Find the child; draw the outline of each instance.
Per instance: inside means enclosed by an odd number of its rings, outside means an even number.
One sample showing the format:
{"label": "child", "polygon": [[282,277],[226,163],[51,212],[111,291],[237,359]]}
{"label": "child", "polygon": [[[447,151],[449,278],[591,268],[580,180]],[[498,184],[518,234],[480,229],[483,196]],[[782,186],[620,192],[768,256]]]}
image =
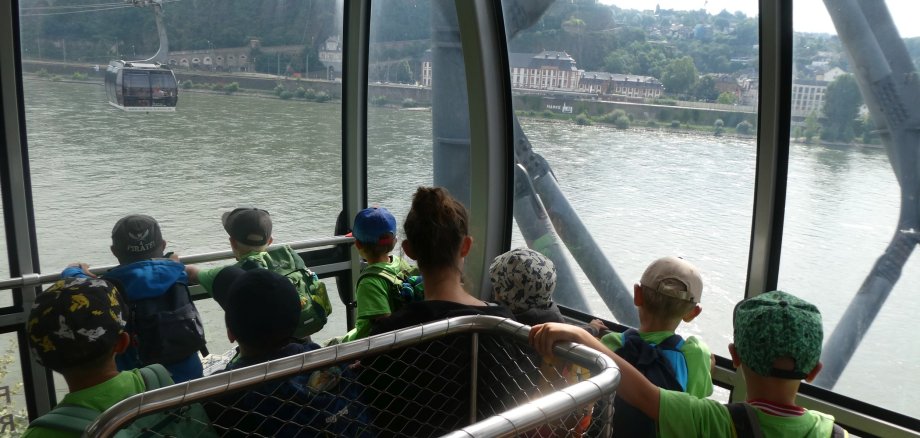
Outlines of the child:
{"label": "child", "polygon": [[[234,265],[245,270],[264,268],[285,276],[293,283],[300,296],[301,309],[300,318],[295,335],[298,339],[306,339],[324,326],[332,309],[324,284],[320,282],[315,274],[307,269],[301,257],[287,245],[269,250],[272,241],[272,221],[269,212],[256,208],[237,208],[223,214],[221,220],[224,228],[228,234],[231,248],[238,262]],[[201,285],[214,298],[214,283],[221,271],[229,266],[222,266],[204,270],[192,265],[185,267],[190,280]],[[221,298],[215,297],[220,304]]]}
{"label": "child", "polygon": [[388,316],[403,303],[390,293],[395,280],[406,273],[413,274],[415,269],[400,257],[390,255],[396,244],[396,222],[394,216],[385,208],[372,207],[361,211],[355,216],[352,234],[355,239],[355,246],[359,254],[368,264],[359,278],[356,286],[357,318],[354,328],[343,337],[343,343],[369,336],[372,321]]}
{"label": "child", "polygon": [[[640,324],[639,330],[630,329],[623,333],[611,333],[601,338],[601,342],[636,367],[653,383],[662,388],[683,391],[700,398],[707,397],[712,394],[713,389],[711,377],[711,354],[708,346],[698,339],[692,336],[684,340],[674,332],[681,322],[690,322],[702,311],[700,303],[703,285],[699,271],[691,263],[676,257],[665,257],[653,261],[644,272],[639,283],[634,285],[634,302],[638,309]],[[627,436],[655,436],[655,423],[618,397],[615,404],[614,430],[617,434]]]}
{"label": "child", "polygon": [[[125,330],[126,309],[116,288],[105,279],[85,278],[66,278],[58,281],[37,296],[30,312],[26,327],[31,350],[39,363],[63,375],[69,390],[58,406],[67,406],[66,412],[79,413],[83,418],[72,417],[57,408],[51,412],[56,415],[45,415],[32,422],[23,436],[31,438],[46,437],[79,437],[95,416],[122,400],[139,393],[172,383],[165,369],[158,365],[130,371],[117,371],[115,356],[127,349],[131,339]],[[189,411],[183,419],[164,420],[168,414],[147,416],[135,422],[138,426],[149,427],[154,423],[157,431],[184,432],[209,433],[205,423],[191,418],[196,413]]]}
{"label": "child", "polygon": [[[202,377],[203,369],[199,351],[207,355],[205,336],[201,317],[189,295],[185,266],[178,261],[178,257],[166,258],[164,254],[166,244],[157,221],[151,216],[135,214],[123,217],[113,226],[111,252],[118,258],[119,266],[105,273],[103,277],[118,284],[131,311],[129,328],[133,339],[127,350],[115,359],[119,370],[129,370],[153,363],[159,363],[165,366],[176,383]],[[78,263],[67,267],[62,273],[62,277],[92,277],[87,265]],[[171,324],[162,324],[161,312],[168,312],[176,317]]]}
{"label": "child", "polygon": [[[235,434],[257,434],[261,436],[286,436],[321,435],[325,432],[335,436],[357,436],[363,434],[367,421],[366,408],[356,401],[361,392],[359,386],[336,383],[348,373],[334,367],[329,369],[268,382],[247,391],[223,395],[205,405],[214,427],[220,432]],[[282,276],[265,269],[242,270],[232,269],[221,274],[223,284],[229,284],[229,289],[224,296],[226,326],[229,340],[238,343],[238,355],[224,371],[236,369],[306,352],[319,348],[317,344],[295,340],[294,334],[300,316],[298,292],[290,281]],[[349,388],[347,395],[335,392],[340,386]],[[236,277],[227,280],[227,275]]]}
{"label": "child", "polygon": [[552,300],[556,282],[556,271],[553,262],[538,252],[527,248],[517,248],[496,257],[490,266],[490,279],[495,301],[507,307],[514,313],[515,319],[523,324],[532,325],[549,322],[564,322],[558,307]]}
{"label": "child", "polygon": [[[761,430],[763,436],[814,437],[846,436],[845,431],[835,425],[832,416],[795,406],[795,399],[802,379],[811,382],[821,369],[820,357],[823,334],[820,312],[815,306],[790,294],[775,290],[741,301],[734,307],[734,343],[728,345],[734,366],[740,370],[747,388],[748,403],[726,406],[714,400],[697,398],[690,394],[658,388],[627,362],[585,331],[563,324],[547,324],[534,327],[530,334],[531,342],[540,353],[551,354],[554,343],[565,341],[578,342],[605,353],[616,362],[623,375],[616,393],[657,423],[659,437],[735,437],[741,429]],[[745,411],[752,412],[753,420],[744,421]],[[731,411],[742,408],[737,421]]]}

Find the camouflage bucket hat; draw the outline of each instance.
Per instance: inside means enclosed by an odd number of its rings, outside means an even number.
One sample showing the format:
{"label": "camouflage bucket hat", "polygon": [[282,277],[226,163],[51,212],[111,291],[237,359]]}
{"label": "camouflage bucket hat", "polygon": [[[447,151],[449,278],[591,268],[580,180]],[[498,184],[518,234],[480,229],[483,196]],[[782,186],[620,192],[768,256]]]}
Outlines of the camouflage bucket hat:
{"label": "camouflage bucket hat", "polygon": [[[759,375],[799,380],[803,379],[814,369],[820,358],[823,339],[823,333],[821,315],[816,306],[792,295],[781,291],[772,291],[739,302],[734,309],[734,344],[741,361]],[[791,358],[795,364],[792,370],[778,369],[774,367],[775,360],[784,357]]]}
{"label": "camouflage bucket hat", "polygon": [[93,278],[66,278],[58,281],[37,296],[31,309],[27,325],[30,347],[39,362],[45,366],[56,370],[76,367],[100,358],[111,352],[126,324],[124,305],[116,287],[106,280]]}
{"label": "camouflage bucket hat", "polygon": [[518,313],[531,309],[549,309],[553,303],[553,293],[556,283],[556,271],[553,262],[539,252],[526,248],[517,248],[496,257],[490,266],[490,280],[492,284],[494,298],[497,302],[506,306],[514,313]]}

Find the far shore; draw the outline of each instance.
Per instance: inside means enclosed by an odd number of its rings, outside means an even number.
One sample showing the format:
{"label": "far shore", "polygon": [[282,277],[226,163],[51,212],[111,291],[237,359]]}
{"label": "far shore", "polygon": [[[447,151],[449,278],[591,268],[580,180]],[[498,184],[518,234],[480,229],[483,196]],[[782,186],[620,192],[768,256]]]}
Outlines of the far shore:
{"label": "far shore", "polygon": [[[666,133],[689,137],[714,137],[714,127],[702,125],[687,125],[682,123],[679,128],[674,128],[665,122],[655,122],[660,125],[656,127],[647,126],[640,123],[631,124],[627,129],[621,129],[611,124],[592,121],[583,127],[587,128],[638,131],[645,132]],[[273,92],[263,90],[239,89],[231,93],[205,88],[183,88],[180,82],[180,93],[187,93],[223,95],[235,95],[267,99],[282,99]],[[806,141],[803,137],[789,139],[792,144],[807,146],[821,146],[833,148],[850,148],[854,147],[868,149],[884,150],[884,145],[855,142],[849,143],[829,142],[818,140]],[[519,118],[526,120],[538,120],[542,123],[567,124],[576,124],[575,115],[553,113],[553,117],[547,117],[540,113],[529,115],[522,111],[516,111]],[[32,72],[27,72],[23,75],[31,79],[67,83],[102,86],[102,78],[94,77],[89,77],[85,79],[75,79],[63,76],[43,77]],[[738,134],[733,127],[724,127],[719,137],[744,140],[756,140],[756,134]],[[423,105],[414,105],[410,107],[403,107],[395,103],[388,103],[383,105],[371,105],[376,108],[417,111],[431,108]],[[340,102],[336,97],[324,102],[316,102],[301,98],[293,97],[285,100],[318,103],[335,103]]]}

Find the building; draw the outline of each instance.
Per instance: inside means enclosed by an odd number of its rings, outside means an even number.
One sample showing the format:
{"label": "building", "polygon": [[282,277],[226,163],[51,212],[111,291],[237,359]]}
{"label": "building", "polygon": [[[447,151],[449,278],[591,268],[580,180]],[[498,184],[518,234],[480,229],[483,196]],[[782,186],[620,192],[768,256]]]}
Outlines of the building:
{"label": "building", "polygon": [[[535,55],[531,54],[509,53],[509,62],[511,70],[511,84],[513,88],[547,90],[577,91],[583,71],[577,69],[575,60],[565,52],[551,51],[544,51]],[[430,50],[423,55],[421,70],[422,70],[421,85],[430,87],[432,75],[432,58]]]}
{"label": "building", "polygon": [[583,72],[577,69],[575,60],[565,52],[551,51],[544,51],[536,55],[512,53],[508,55],[511,69],[511,82],[512,88],[576,91],[579,86],[579,81]]}
{"label": "building", "polygon": [[824,81],[806,80],[800,80],[792,84],[792,90],[791,115],[794,117],[806,117],[813,113],[819,115],[823,114],[824,98],[828,83]]}
{"label": "building", "polygon": [[660,81],[655,77],[601,72],[584,72],[579,83],[578,90],[583,92],[595,94],[608,95],[616,94],[630,97],[653,98],[657,98],[661,96],[664,88]]}
{"label": "building", "polygon": [[342,78],[342,61],[343,59],[342,48],[339,37],[335,36],[331,36],[326,39],[318,53],[318,57],[320,61],[327,69],[328,75],[327,79],[331,80],[335,78]]}

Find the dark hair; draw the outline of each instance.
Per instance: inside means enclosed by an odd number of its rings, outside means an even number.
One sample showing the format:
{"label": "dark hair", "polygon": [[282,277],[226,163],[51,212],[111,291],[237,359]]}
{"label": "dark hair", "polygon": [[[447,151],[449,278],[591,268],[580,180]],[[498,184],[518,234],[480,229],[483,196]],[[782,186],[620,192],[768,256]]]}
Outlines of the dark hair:
{"label": "dark hair", "polygon": [[260,268],[247,271],[233,281],[225,299],[226,308],[225,321],[229,330],[237,339],[240,344],[244,344],[248,347],[261,348],[268,350],[285,345],[291,338],[298,325],[301,308],[300,299],[295,287],[286,277],[265,269]]}
{"label": "dark hair", "polygon": [[404,223],[405,232],[419,266],[423,268],[439,268],[453,265],[462,241],[468,234],[469,217],[466,208],[445,189],[440,187],[419,187],[413,197],[412,205]]}

